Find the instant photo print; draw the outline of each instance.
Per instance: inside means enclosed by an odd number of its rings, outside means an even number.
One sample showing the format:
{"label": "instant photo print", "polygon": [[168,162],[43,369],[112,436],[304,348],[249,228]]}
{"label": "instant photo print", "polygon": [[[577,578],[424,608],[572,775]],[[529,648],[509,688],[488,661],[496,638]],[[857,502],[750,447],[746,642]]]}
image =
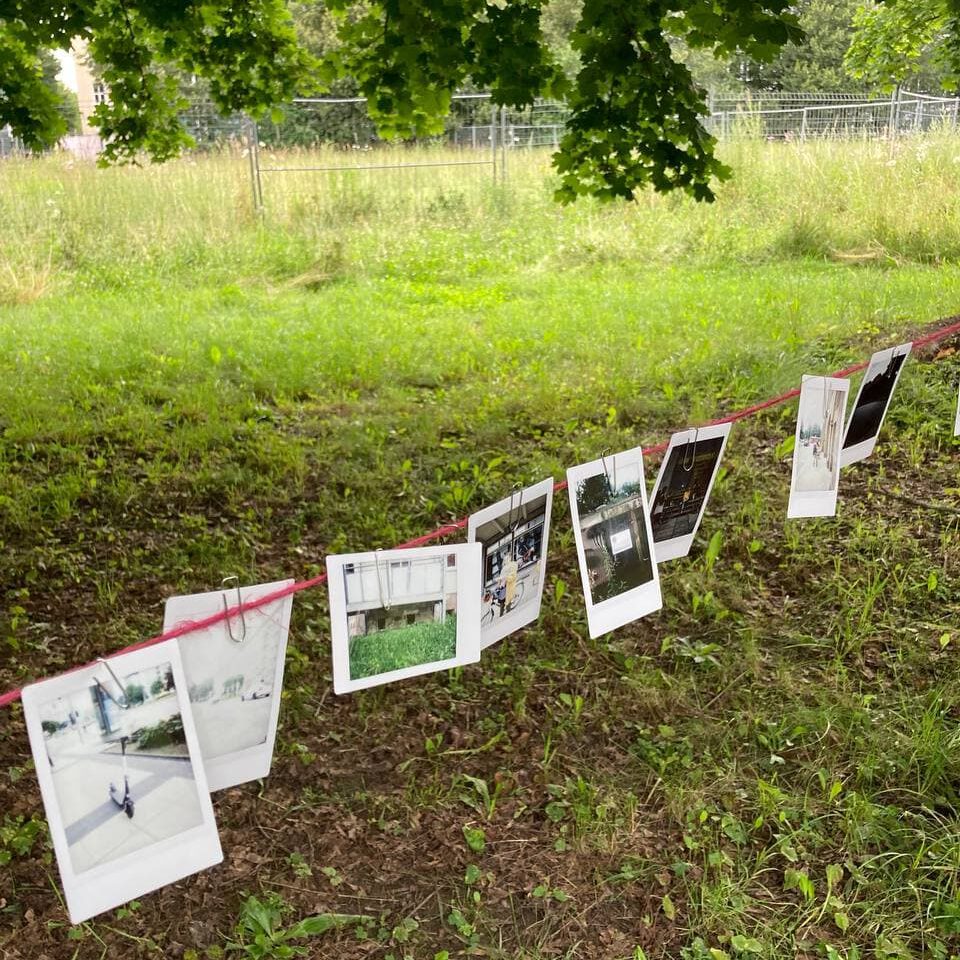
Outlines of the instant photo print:
{"label": "instant photo print", "polygon": [[467,544],[391,550],[327,557],[330,603],[334,691],[341,694],[476,662],[480,659],[480,618],[481,544]]}
{"label": "instant photo print", "polygon": [[[272,761],[280,706],[284,665],[292,603],[292,594],[259,607],[248,610],[209,627],[186,634],[178,640],[187,682],[187,688],[210,790],[215,791],[269,775]],[[232,586],[216,591],[172,597],[166,601],[163,628],[165,632],[185,622],[201,620],[293,584],[293,580],[250,586]]]}
{"label": "instant photo print", "polygon": [[186,683],[177,643],[169,641],[25,687],[22,696],[26,726],[71,921],[73,925],[222,861],[222,852],[186,689]]}
{"label": "instant photo print", "polygon": [[595,638],[658,609],[663,605],[648,511],[643,470],[642,449],[638,447],[567,469],[567,476],[570,505],[587,613],[590,636]]}
{"label": "instant photo print", "polygon": [[854,402],[847,424],[839,466],[844,467],[868,457],[872,454],[895,388],[904,364],[912,349],[912,343],[908,342],[873,354]]}
{"label": "instant photo print", "polygon": [[794,448],[791,488],[787,518],[835,516],[836,509],[844,415],[849,386],[845,379],[805,375],[802,380]]}
{"label": "instant photo print", "polygon": [[480,644],[482,650],[536,620],[539,616],[545,579],[546,560],[554,481],[550,478],[528,487],[469,517],[468,526],[468,542],[480,542],[482,547],[481,610],[480,614],[481,630]]}
{"label": "instant photo print", "polygon": [[689,552],[704,513],[719,467],[732,424],[728,423],[686,430],[672,435],[665,453],[651,498],[650,519],[656,559],[658,563],[687,556]]}

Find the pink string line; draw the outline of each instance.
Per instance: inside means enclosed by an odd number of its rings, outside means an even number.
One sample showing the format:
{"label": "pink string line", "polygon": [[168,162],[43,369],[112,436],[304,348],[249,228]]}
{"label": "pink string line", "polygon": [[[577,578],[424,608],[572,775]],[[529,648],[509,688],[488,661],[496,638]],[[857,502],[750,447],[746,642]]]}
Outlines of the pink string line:
{"label": "pink string line", "polygon": [[[325,573],[312,578],[294,583],[196,621],[184,621],[168,631],[123,648],[110,655],[114,657],[133,652],[213,626],[231,617],[260,608],[294,594],[323,584],[328,579]],[[793,389],[780,395],[711,421],[705,426],[713,426],[742,420],[800,395],[800,389]],[[395,549],[416,548],[462,530],[468,525],[469,517],[465,517],[398,545]],[[913,341],[911,346],[916,349],[939,341],[960,332],[960,320]],[[835,378],[846,377],[867,367],[870,361],[865,361],[847,367],[830,375]],[[0,709],[20,699],[22,688],[17,688],[0,695]],[[663,452],[670,446],[668,441],[642,449],[644,456]],[[65,674],[82,670],[93,665],[95,661],[68,669]],[[558,492],[567,488],[566,479],[554,484],[554,490]]]}

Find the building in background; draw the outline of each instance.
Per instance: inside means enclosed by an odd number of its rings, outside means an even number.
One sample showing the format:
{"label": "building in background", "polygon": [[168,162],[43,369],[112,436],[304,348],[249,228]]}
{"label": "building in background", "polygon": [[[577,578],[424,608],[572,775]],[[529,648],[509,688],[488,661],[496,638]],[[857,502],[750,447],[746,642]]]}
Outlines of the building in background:
{"label": "building in background", "polygon": [[79,156],[94,157],[99,153],[102,143],[97,130],[90,122],[90,117],[97,106],[108,100],[108,91],[103,81],[96,76],[93,65],[88,56],[86,40],[75,39],[69,51],[58,50],[54,52],[61,68],[56,78],[77,96],[81,120],[80,133],[66,136],[62,142],[64,149]]}

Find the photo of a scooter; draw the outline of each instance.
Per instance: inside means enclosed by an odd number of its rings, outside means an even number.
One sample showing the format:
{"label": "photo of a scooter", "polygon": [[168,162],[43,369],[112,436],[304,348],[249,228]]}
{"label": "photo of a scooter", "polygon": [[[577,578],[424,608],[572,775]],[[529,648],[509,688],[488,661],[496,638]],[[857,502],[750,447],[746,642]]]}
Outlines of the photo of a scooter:
{"label": "photo of a scooter", "polygon": [[[126,750],[127,743],[131,737],[121,734],[119,741],[121,746],[122,766],[122,790],[118,785],[111,781],[109,785],[109,796],[112,802],[125,812],[128,818],[132,818],[134,814],[134,802],[130,791]],[[98,662],[102,663],[108,671],[116,684],[120,692],[119,697],[114,697],[101,682],[95,678],[95,683],[104,696],[110,700],[122,711],[128,710],[130,705],[121,682],[105,659],[98,657]]]}
{"label": "photo of a scooter", "polygon": [[131,818],[134,816],[134,803],[130,791],[127,764],[126,747],[129,737],[123,735],[120,739],[122,760],[122,767],[123,787],[122,791],[118,786],[111,782],[109,786],[110,799]]}

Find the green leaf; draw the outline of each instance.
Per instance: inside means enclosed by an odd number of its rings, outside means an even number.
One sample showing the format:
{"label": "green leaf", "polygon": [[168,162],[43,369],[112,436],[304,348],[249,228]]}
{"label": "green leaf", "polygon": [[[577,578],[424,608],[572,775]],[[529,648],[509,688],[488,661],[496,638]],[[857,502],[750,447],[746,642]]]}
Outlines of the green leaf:
{"label": "green leaf", "polygon": [[294,939],[319,935],[336,928],[368,919],[362,915],[353,915],[328,913],[310,916],[301,920],[286,930],[284,935],[284,939]]}
{"label": "green leaf", "polygon": [[675,919],[676,911],[672,900],[668,894],[665,894],[662,899],[662,907],[664,915],[671,921]]}
{"label": "green leaf", "polygon": [[708,573],[711,571],[719,555],[723,540],[723,534],[721,530],[717,530],[710,538],[705,555],[705,566]]}
{"label": "green leaf", "polygon": [[462,830],[469,849],[476,853],[482,853],[485,848],[485,832],[480,828],[476,828],[467,826],[463,826]]}

